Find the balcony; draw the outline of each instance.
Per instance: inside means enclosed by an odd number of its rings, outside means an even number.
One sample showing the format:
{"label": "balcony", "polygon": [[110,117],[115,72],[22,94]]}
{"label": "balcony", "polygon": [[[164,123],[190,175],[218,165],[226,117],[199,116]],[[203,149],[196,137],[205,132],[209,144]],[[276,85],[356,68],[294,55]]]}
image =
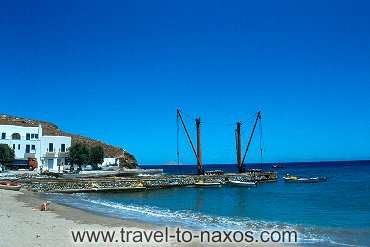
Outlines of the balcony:
{"label": "balcony", "polygon": [[47,157],[51,158],[56,157],[57,153],[55,152],[51,152],[47,151],[45,155],[45,157]]}
{"label": "balcony", "polygon": [[49,158],[53,158],[57,157],[64,158],[68,156],[68,152],[49,152],[47,151],[45,155],[45,157]]}
{"label": "balcony", "polygon": [[68,156],[68,152],[58,152],[57,156],[58,154],[58,157],[64,158]]}
{"label": "balcony", "polygon": [[34,153],[25,153],[24,156],[25,159],[32,158],[36,158],[36,154]]}

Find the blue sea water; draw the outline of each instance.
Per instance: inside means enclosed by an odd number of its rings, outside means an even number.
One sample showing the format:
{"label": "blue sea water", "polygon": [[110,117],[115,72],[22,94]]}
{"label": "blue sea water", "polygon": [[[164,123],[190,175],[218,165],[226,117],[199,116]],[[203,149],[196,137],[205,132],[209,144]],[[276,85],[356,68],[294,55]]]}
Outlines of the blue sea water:
{"label": "blue sea water", "polygon": [[[296,163],[282,164],[283,168],[274,170],[278,172],[278,181],[273,183],[258,184],[255,188],[223,186],[218,188],[179,188],[127,193],[97,193],[65,195],[48,195],[51,200],[71,206],[84,209],[88,208],[95,212],[126,219],[132,219],[167,226],[179,226],[196,229],[231,229],[254,230],[283,229],[296,229],[299,233],[300,243],[309,245],[338,246],[344,245],[353,246],[370,246],[370,162],[321,162],[319,163]],[[327,176],[328,182],[309,184],[285,183],[281,178],[287,173],[304,176]],[[196,166],[160,166],[167,174],[196,174]],[[236,165],[214,165],[205,166],[205,170],[221,169],[227,172],[236,172]],[[263,170],[273,170],[271,164],[264,164]],[[158,168],[158,166],[146,166],[146,168]]]}

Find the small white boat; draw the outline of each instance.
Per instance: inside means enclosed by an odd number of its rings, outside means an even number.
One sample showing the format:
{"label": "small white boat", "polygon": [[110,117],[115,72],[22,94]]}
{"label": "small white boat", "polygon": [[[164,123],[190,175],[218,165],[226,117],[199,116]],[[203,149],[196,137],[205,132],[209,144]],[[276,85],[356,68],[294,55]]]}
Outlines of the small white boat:
{"label": "small white boat", "polygon": [[208,182],[201,181],[194,183],[195,186],[202,187],[216,187],[221,186],[221,183],[217,182]]}
{"label": "small white boat", "polygon": [[288,174],[282,178],[287,182],[297,182],[299,178],[298,176],[292,176]]}
{"label": "small white boat", "polygon": [[312,177],[308,178],[300,178],[299,177],[298,182],[309,183],[316,183],[325,181],[327,180],[324,180],[318,177]]}
{"label": "small white boat", "polygon": [[287,182],[305,183],[315,183],[328,181],[326,177],[306,177],[292,176],[288,174],[282,178]]}
{"label": "small white boat", "polygon": [[276,169],[283,168],[285,168],[279,164],[274,164],[276,165],[272,165],[272,168]]}
{"label": "small white boat", "polygon": [[257,183],[255,182],[248,182],[238,181],[230,180],[229,182],[231,185],[238,186],[253,187],[257,185]]}
{"label": "small white boat", "polygon": [[297,182],[305,183],[309,183],[310,181],[310,179],[308,178],[299,178],[298,177]]}

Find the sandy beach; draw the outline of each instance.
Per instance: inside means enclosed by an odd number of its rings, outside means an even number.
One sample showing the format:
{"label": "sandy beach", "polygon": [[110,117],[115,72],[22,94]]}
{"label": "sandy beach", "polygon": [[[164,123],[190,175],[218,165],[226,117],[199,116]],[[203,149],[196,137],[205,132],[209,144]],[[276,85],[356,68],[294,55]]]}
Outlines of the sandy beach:
{"label": "sandy beach", "polygon": [[[120,242],[120,238],[116,237],[114,241],[105,243],[101,241],[97,243],[91,242],[87,240],[82,243],[73,241],[71,231],[116,231],[118,234],[123,227],[127,231],[137,231],[164,230],[163,227],[131,221],[112,218],[94,214],[81,210],[57,204],[51,203],[48,211],[40,211],[40,206],[42,202],[39,194],[26,191],[19,192],[15,191],[0,190],[0,247],[14,247],[33,246],[44,247],[85,246],[217,246],[220,244],[200,244],[199,242],[183,243],[178,243],[174,241],[156,243],[152,241],[149,243],[124,243]],[[237,246],[240,244],[225,244],[222,246]]]}
{"label": "sandy beach", "polygon": [[[53,247],[65,246],[143,246],[143,243],[138,244],[116,243],[106,243],[101,242],[97,243],[74,243],[71,234],[71,230],[93,230],[97,231],[102,230],[115,230],[119,232],[123,226],[128,231],[155,229],[158,228],[157,226],[143,224],[91,214],[84,211],[52,203],[49,211],[45,212],[40,211],[39,206],[42,202],[35,193],[25,191],[23,192],[0,190],[0,246],[5,247],[42,246],[55,246]],[[146,246],[156,246],[153,242]],[[158,245],[163,246],[163,243]]]}

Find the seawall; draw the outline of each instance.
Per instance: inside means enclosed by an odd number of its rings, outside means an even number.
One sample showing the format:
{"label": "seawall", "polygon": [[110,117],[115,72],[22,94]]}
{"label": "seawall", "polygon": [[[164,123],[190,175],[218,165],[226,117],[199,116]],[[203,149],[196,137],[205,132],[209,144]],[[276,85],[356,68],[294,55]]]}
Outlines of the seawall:
{"label": "seawall", "polygon": [[69,193],[82,192],[127,191],[131,191],[166,188],[172,187],[195,186],[198,182],[209,183],[215,183],[226,184],[229,180],[245,182],[255,182],[259,183],[264,182],[275,182],[277,177],[276,172],[246,172],[248,173],[238,174],[234,173],[218,175],[174,175],[156,176],[134,177],[115,177],[93,178],[76,178],[72,179],[54,178],[45,178],[41,179],[33,178],[22,181],[24,187],[31,191],[42,192]]}

